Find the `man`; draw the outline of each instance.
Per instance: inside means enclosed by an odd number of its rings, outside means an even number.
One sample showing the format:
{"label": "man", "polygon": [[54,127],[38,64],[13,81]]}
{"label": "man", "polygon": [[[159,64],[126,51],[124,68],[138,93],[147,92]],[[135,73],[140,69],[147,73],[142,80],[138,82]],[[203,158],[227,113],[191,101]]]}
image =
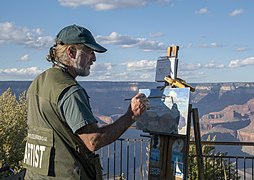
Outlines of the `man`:
{"label": "man", "polygon": [[50,48],[49,55],[47,59],[53,63],[53,67],[40,74],[31,84],[27,92],[28,110],[28,134],[23,163],[26,170],[25,179],[102,179],[102,172],[99,157],[94,152],[102,147],[111,143],[123,134],[135,121],[136,117],[140,116],[146,109],[148,101],[143,94],[138,94],[132,98],[130,105],[126,113],[113,123],[99,127],[96,120],[93,115],[89,102],[89,98],[86,92],[78,83],[75,79],[78,76],[88,76],[90,72],[90,67],[96,60],[95,52],[102,53],[108,51],[96,42],[90,31],[83,27],[75,25],[71,25],[64,28],[57,34],[54,46]]}

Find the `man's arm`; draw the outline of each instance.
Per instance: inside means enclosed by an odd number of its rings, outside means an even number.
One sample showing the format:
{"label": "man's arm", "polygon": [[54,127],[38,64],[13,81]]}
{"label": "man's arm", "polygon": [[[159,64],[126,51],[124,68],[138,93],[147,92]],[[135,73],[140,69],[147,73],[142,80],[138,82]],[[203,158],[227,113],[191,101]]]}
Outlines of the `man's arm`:
{"label": "man's arm", "polygon": [[76,131],[76,132],[90,151],[95,151],[111,143],[121,136],[136,120],[134,119],[139,116],[145,111],[148,104],[148,101],[143,94],[138,94],[132,98],[130,105],[126,113],[114,122],[101,127],[98,127],[97,123],[87,125],[83,127]]}

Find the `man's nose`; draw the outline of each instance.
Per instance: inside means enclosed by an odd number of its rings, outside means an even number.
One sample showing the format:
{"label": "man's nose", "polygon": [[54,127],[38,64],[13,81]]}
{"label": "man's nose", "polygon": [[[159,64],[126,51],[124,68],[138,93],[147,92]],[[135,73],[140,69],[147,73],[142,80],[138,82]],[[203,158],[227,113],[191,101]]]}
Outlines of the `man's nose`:
{"label": "man's nose", "polygon": [[93,51],[92,56],[91,58],[94,63],[96,60],[96,56],[94,52]]}

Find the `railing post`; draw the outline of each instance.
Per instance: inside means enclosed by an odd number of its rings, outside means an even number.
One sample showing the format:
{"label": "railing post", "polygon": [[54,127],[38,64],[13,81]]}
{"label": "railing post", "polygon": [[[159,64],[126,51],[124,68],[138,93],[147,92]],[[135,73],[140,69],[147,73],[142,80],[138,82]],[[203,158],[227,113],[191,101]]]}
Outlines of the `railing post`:
{"label": "railing post", "polygon": [[204,180],[204,166],[202,152],[202,148],[200,132],[200,126],[199,121],[198,110],[197,108],[193,108],[192,110],[193,116],[193,121],[195,136],[196,148],[197,154],[198,170],[198,179],[200,180]]}

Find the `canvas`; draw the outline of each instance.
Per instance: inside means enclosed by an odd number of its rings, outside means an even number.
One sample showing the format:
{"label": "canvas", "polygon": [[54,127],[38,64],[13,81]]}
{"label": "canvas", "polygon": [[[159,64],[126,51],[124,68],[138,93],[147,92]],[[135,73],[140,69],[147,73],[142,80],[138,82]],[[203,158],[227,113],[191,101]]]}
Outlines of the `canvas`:
{"label": "canvas", "polygon": [[152,132],[160,134],[176,134],[187,135],[187,123],[189,106],[190,92],[189,88],[169,88],[167,87],[163,89],[139,89],[139,93],[143,93],[149,98],[150,105],[149,109],[139,117],[136,123],[136,128],[142,130],[146,132]]}

